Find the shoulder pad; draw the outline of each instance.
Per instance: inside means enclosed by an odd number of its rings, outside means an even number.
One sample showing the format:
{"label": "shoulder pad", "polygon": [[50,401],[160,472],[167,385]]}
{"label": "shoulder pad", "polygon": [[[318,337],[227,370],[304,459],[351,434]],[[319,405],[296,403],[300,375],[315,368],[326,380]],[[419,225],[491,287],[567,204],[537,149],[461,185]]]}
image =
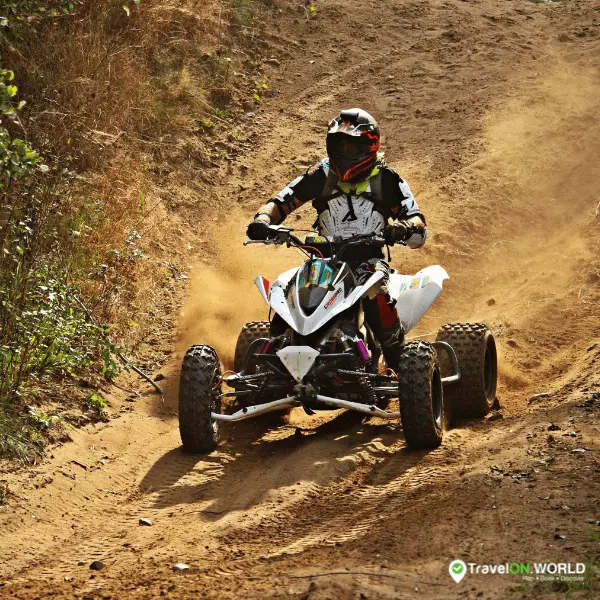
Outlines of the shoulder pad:
{"label": "shoulder pad", "polygon": [[403,184],[407,182],[392,168],[386,165],[385,165],[382,171],[386,171],[390,173],[397,180],[399,184]]}
{"label": "shoulder pad", "polygon": [[398,173],[391,167],[386,164],[385,164],[383,165],[382,166],[382,171],[386,171],[393,175],[399,179],[402,180],[402,179]]}

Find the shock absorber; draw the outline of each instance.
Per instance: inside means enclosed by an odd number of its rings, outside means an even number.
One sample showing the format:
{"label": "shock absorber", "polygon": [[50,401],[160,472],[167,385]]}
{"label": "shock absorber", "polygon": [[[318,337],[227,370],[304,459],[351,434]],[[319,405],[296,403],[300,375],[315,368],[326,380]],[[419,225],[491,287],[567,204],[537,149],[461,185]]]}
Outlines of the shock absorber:
{"label": "shock absorber", "polygon": [[[365,364],[357,354],[357,350],[353,344],[351,344],[351,339],[344,335],[341,335],[339,340],[344,350],[351,358],[351,370],[357,372],[365,372]],[[377,405],[378,399],[376,394],[367,376],[363,376],[357,375],[356,377],[359,388],[366,404]]]}
{"label": "shock absorber", "polygon": [[[365,400],[365,404],[377,405],[378,399],[376,394],[367,376],[357,376],[357,382]],[[364,365],[356,354],[352,353],[352,368],[356,371],[365,371]]]}

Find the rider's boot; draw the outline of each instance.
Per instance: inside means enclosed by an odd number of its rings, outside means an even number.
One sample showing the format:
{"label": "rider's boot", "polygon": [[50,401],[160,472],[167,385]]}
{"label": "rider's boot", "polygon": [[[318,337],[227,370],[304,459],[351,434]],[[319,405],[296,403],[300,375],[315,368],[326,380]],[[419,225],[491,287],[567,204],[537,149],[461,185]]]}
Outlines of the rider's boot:
{"label": "rider's boot", "polygon": [[392,328],[380,330],[379,340],[387,366],[395,371],[397,371],[400,362],[400,358],[404,341],[404,330],[398,318],[396,322]]}

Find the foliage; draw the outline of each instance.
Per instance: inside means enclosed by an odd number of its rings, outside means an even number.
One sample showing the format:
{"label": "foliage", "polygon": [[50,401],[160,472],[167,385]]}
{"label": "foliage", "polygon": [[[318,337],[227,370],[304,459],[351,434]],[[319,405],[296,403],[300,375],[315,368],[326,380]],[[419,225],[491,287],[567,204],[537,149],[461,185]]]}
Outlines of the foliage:
{"label": "foliage", "polygon": [[[38,449],[35,431],[49,429],[59,417],[46,414],[31,406],[24,415],[19,412],[19,399],[25,391],[24,386],[34,384],[40,377],[54,375],[72,377],[99,364],[106,378],[113,379],[120,370],[114,356],[121,351],[110,343],[107,329],[93,323],[77,301],[77,283],[84,275],[82,268],[88,264],[80,233],[97,215],[88,205],[79,209],[66,194],[64,174],[55,175],[50,167],[41,164],[41,157],[22,139],[15,137],[0,122],[0,403],[0,456],[15,456],[25,458]],[[8,70],[0,70],[0,116],[12,122],[18,122],[18,111],[23,107],[14,103],[18,89],[12,83],[15,74]]]}
{"label": "foliage", "polygon": [[[40,162],[40,157],[20,138],[12,138],[6,128],[2,126],[0,120],[0,180],[2,187],[6,187],[8,181],[21,179],[31,172],[32,168]],[[18,112],[24,105],[24,103],[14,106],[14,99],[18,90],[16,86],[10,83],[14,80],[14,73],[9,70],[0,69],[0,115],[12,121],[16,120]]]}
{"label": "foliage", "polygon": [[[0,397],[18,394],[23,381],[30,376],[47,372],[73,376],[92,365],[99,358],[103,359],[105,376],[113,379],[117,370],[112,354],[117,351],[109,342],[106,330],[90,322],[74,300],[74,293],[63,272],[44,267],[40,270],[33,269],[15,285],[0,285],[0,321],[3,325],[0,341]],[[27,299],[21,297],[22,288],[27,288]]]}
{"label": "foliage", "polygon": [[305,9],[307,12],[307,16],[309,19],[312,18],[316,18],[317,14],[317,9],[315,3],[316,0],[308,0],[305,4]]}
{"label": "foliage", "polygon": [[21,415],[16,414],[16,412],[4,403],[0,403],[0,458],[15,458],[25,461],[30,459],[34,456],[41,456],[41,446],[39,442],[36,438],[35,433],[31,431],[27,420]]}
{"label": "foliage", "polygon": [[14,115],[15,112],[12,106],[12,100],[16,95],[17,91],[17,87],[13,85],[7,85],[6,82],[10,82],[14,80],[14,73],[9,70],[0,70],[0,111],[5,115]]}
{"label": "foliage", "polygon": [[107,401],[98,393],[92,392],[85,398],[83,402],[84,406],[92,409],[99,413],[100,413],[105,409],[107,405]]}
{"label": "foliage", "polygon": [[16,22],[32,23],[45,18],[51,18],[72,13],[77,5],[83,4],[81,0],[0,0],[0,26],[5,27],[12,25]]}
{"label": "foliage", "polygon": [[46,414],[38,408],[33,406],[28,406],[28,417],[31,424],[41,429],[50,429],[54,424],[62,421],[61,417],[55,414]]}
{"label": "foliage", "polygon": [[264,76],[261,81],[254,81],[254,89],[252,94],[252,98],[258,103],[262,102],[261,101],[261,95],[265,93],[266,90],[268,90],[268,80],[267,76]]}
{"label": "foliage", "polygon": [[[72,253],[77,242],[59,244],[65,237],[64,226],[66,222],[60,188],[53,184],[49,176],[33,171],[40,159],[23,140],[11,138],[7,130],[0,128],[0,161],[4,194],[0,210],[0,398],[12,396],[19,393],[22,382],[29,376],[46,372],[73,375],[91,365],[100,357],[104,359],[105,373],[114,378],[115,365],[111,355],[116,350],[109,342],[106,330],[91,323],[76,301],[76,292],[69,280],[70,273],[61,253],[70,245]],[[12,80],[11,71],[0,71],[4,88],[0,87],[0,111],[5,115],[14,115],[14,107],[11,102],[16,90],[7,91],[6,81]],[[79,238],[79,230],[71,229],[72,238]],[[75,215],[74,225],[81,226]]]}
{"label": "foliage", "polygon": [[6,129],[0,128],[0,175],[3,181],[10,179],[16,180],[24,177],[30,173],[32,167],[38,163],[40,159],[36,153],[30,149],[24,141],[20,139],[11,139]]}
{"label": "foliage", "polygon": [[213,129],[216,125],[216,123],[207,119],[202,118],[198,118],[198,121],[202,127],[208,130]]}
{"label": "foliage", "polygon": [[[99,374],[112,381],[120,371],[117,348],[109,340],[107,328],[92,321],[111,323],[111,333],[121,343],[144,339],[146,325],[154,320],[145,313],[144,298],[155,281],[161,281],[163,266],[156,268],[147,247],[155,206],[162,210],[163,202],[156,190],[164,173],[172,173],[174,160],[179,173],[188,168],[193,177],[208,155],[207,138],[224,134],[223,122],[233,118],[240,103],[254,92],[260,99],[268,87],[257,74],[247,83],[236,77],[244,62],[230,49],[239,42],[257,47],[263,18],[273,7],[273,0],[223,0],[218,6],[230,5],[217,29],[211,27],[215,5],[193,1],[129,0],[0,0],[0,213],[0,456],[30,456],[41,451],[38,442],[56,419],[37,408],[28,409],[36,389],[51,389],[60,379]],[[83,402],[101,413],[106,401],[96,393]],[[129,314],[135,304],[141,307],[133,324]],[[79,301],[80,296],[89,307],[92,317]],[[27,106],[17,98],[24,93],[28,100]],[[186,135],[194,144],[179,143]],[[204,45],[215,50],[198,52]],[[145,251],[149,260],[139,260]]]}

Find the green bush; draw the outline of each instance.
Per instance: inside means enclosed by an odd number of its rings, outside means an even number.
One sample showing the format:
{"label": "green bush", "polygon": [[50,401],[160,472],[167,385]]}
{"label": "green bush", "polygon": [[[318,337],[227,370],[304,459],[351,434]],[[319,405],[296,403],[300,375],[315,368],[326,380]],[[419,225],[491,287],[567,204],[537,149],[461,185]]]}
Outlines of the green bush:
{"label": "green bush", "polygon": [[[109,343],[106,329],[91,323],[74,299],[76,293],[69,284],[64,273],[45,266],[40,270],[31,270],[15,286],[8,282],[0,286],[0,317],[3,327],[0,336],[0,398],[18,395],[24,381],[39,374],[50,373],[74,376],[99,360],[103,362],[105,376],[110,380],[116,376],[119,369],[112,355],[119,351]],[[27,288],[27,298],[22,298],[20,291]]]}
{"label": "green bush", "polygon": [[92,392],[85,398],[83,402],[84,406],[94,410],[98,413],[100,413],[105,409],[107,405],[107,401],[98,393]]}
{"label": "green bush", "polygon": [[42,19],[55,17],[73,12],[76,6],[82,4],[82,0],[0,0],[0,27],[7,27],[22,23],[30,24]]}
{"label": "green bush", "polygon": [[[23,458],[39,451],[37,431],[49,428],[55,420],[33,407],[24,415],[21,398],[25,390],[42,377],[57,376],[73,377],[91,368],[100,368],[107,379],[112,380],[120,370],[115,358],[119,351],[109,341],[107,329],[94,323],[78,301],[78,284],[88,276],[95,260],[86,251],[81,238],[81,230],[98,218],[98,212],[83,203],[79,208],[67,194],[68,172],[65,168],[57,176],[58,164],[49,167],[41,163],[41,157],[22,139],[12,136],[4,121],[18,124],[20,105],[15,104],[17,89],[12,83],[14,75],[11,71],[0,69],[0,203],[0,457],[10,456]],[[12,2],[8,15],[17,15],[18,6],[39,6],[40,3]],[[60,2],[44,4],[59,6]]]}
{"label": "green bush", "polygon": [[0,458],[14,458],[25,461],[31,459],[32,457],[41,455],[41,445],[35,431],[30,428],[26,415],[17,414],[13,409],[0,401]]}

